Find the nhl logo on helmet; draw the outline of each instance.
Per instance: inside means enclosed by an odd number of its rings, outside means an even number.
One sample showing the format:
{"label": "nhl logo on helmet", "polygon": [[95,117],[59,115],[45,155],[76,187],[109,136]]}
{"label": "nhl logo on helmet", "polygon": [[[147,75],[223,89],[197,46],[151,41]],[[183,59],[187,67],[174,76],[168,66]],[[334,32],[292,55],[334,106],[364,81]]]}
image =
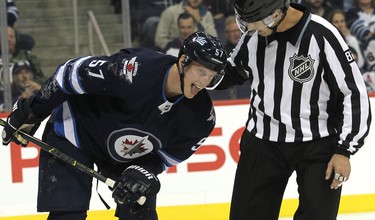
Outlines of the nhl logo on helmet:
{"label": "nhl logo on helmet", "polygon": [[200,44],[202,46],[207,43],[207,40],[204,38],[199,36],[193,39],[194,40]]}

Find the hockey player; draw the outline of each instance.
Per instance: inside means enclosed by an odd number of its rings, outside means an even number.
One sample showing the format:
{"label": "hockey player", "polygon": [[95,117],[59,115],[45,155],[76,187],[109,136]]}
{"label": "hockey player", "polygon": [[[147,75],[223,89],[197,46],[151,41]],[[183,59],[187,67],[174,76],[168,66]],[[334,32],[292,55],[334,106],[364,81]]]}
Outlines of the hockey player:
{"label": "hockey player", "polygon": [[[164,171],[167,167],[175,165],[189,158],[199,147],[210,134],[215,124],[215,116],[213,106],[206,89],[214,88],[222,78],[227,56],[225,50],[219,40],[203,32],[195,32],[185,40],[179,54],[178,58],[143,48],[124,49],[110,56],[94,57],[90,56],[72,59],[59,66],[54,74],[42,87],[35,97],[18,100],[8,118],[2,134],[3,142],[6,146],[11,140],[26,146],[27,142],[17,132],[20,128],[32,135],[40,122],[51,114],[44,131],[43,140],[91,168],[95,162],[102,174],[116,180],[112,196],[117,203],[116,216],[127,220],[143,219],[152,220],[157,219],[156,206],[156,198],[160,185],[157,175]],[[38,212],[49,212],[48,220],[58,220],[62,219],[77,220],[86,219],[91,194],[92,178],[41,150],[39,171]],[[147,198],[145,205],[140,205],[136,202],[142,195]],[[32,127],[25,128],[26,123]]]}
{"label": "hockey player", "polygon": [[363,145],[370,128],[371,116],[368,94],[359,69],[348,46],[335,27],[322,17],[310,13],[304,6],[292,3],[288,0],[234,0],[237,23],[243,34],[238,44],[232,52],[225,70],[225,76],[218,88],[222,88],[249,80],[251,85],[249,114],[244,133],[242,134],[240,146],[241,153],[238,164],[234,183],[230,214],[230,220],[245,220],[254,219],[265,220],[278,219],[283,194],[292,173],[296,172],[299,196],[298,208],[294,216],[293,220],[335,220],[339,206],[342,184],[350,178],[350,156],[355,154]]}

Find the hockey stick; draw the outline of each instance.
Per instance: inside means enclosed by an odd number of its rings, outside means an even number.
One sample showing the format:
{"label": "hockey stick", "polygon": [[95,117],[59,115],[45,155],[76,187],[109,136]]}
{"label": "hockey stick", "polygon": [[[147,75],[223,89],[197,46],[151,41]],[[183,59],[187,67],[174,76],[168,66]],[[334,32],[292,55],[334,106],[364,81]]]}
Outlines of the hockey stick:
{"label": "hockey stick", "polygon": [[[115,183],[115,181],[111,179],[106,177],[100,173],[90,168],[71,157],[63,153],[56,148],[30,135],[22,131],[18,131],[25,139],[37,145],[42,149],[69,164],[86,174],[94,178],[95,178],[104,183],[108,186],[112,188],[114,187]],[[142,196],[137,200],[138,204],[143,205],[146,200],[146,196]],[[6,123],[3,119],[0,119],[0,125],[4,127]]]}

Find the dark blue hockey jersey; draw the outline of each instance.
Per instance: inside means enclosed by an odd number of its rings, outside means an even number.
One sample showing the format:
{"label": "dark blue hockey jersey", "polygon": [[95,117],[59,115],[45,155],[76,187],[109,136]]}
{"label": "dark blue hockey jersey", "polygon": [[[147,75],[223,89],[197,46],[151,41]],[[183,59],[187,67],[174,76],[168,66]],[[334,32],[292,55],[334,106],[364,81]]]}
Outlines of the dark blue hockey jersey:
{"label": "dark blue hockey jersey", "polygon": [[[145,155],[160,158],[165,168],[179,163],[190,157],[210,134],[215,124],[215,116],[212,103],[206,90],[202,90],[192,99],[188,99],[181,95],[173,100],[167,100],[164,90],[164,83],[171,67],[175,62],[177,58],[147,49],[140,48],[138,49],[124,49],[117,53],[110,56],[94,57],[89,56],[70,60],[59,67],[54,75],[50,80],[57,88],[52,88],[51,84],[46,83],[36,97],[38,105],[34,111],[47,113],[49,108],[54,108],[51,118],[54,124],[54,130],[58,135],[67,139],[78,148],[82,149],[101,160],[116,164],[130,162]],[[62,100],[61,95],[56,95],[56,89],[66,97]]]}

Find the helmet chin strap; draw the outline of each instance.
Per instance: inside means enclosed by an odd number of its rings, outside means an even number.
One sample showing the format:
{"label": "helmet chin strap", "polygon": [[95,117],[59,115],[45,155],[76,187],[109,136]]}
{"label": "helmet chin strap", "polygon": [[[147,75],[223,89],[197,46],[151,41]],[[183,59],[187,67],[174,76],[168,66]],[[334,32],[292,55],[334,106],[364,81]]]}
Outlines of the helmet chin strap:
{"label": "helmet chin strap", "polygon": [[182,93],[184,94],[184,65],[185,64],[181,63],[182,67],[182,71],[180,70],[179,63],[177,63],[177,68],[179,73],[180,79],[180,85]]}

